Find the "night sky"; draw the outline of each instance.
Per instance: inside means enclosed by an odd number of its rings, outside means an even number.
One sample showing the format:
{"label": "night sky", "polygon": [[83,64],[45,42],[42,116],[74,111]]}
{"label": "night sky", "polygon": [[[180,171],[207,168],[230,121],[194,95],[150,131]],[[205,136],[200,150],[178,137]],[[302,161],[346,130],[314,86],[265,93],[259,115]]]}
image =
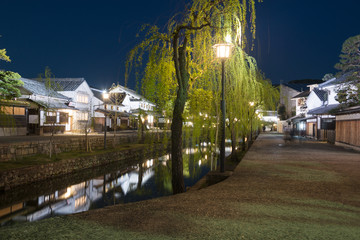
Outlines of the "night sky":
{"label": "night sky", "polygon": [[[139,40],[135,36],[142,24],[156,24],[163,27],[169,18],[184,8],[184,0],[95,1],[65,0],[40,1],[16,0],[1,0],[0,29],[0,49],[6,48],[12,63],[0,62],[0,69],[16,71],[26,78],[32,78],[43,72],[48,65],[56,77],[84,77],[90,85],[103,89],[110,86],[114,81],[124,85],[125,58],[128,52]],[[257,8],[257,37],[255,47],[255,51],[251,53],[258,61],[260,68],[273,83],[306,78],[321,79],[325,73],[335,73],[334,65],[338,60],[342,44],[348,37],[360,34],[360,22],[358,12],[360,8],[360,1],[354,0],[344,0],[340,1],[330,0],[264,0]],[[131,78],[128,87],[135,89],[136,81]]]}

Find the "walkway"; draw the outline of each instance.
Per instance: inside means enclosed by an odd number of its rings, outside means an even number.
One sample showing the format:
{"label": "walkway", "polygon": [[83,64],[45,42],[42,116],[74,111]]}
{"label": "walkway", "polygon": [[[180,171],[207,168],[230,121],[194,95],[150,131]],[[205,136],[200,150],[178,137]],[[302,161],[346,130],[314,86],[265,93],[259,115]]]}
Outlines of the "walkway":
{"label": "walkway", "polygon": [[12,227],[0,228],[0,236],[11,237],[22,239],[35,237],[41,239],[53,238],[84,239],[121,239],[242,239],[357,239],[360,235],[360,153],[323,143],[304,141],[284,144],[281,134],[262,134],[255,142],[231,177],[220,183],[201,190],[147,201],[114,206],[66,217],[56,218]]}

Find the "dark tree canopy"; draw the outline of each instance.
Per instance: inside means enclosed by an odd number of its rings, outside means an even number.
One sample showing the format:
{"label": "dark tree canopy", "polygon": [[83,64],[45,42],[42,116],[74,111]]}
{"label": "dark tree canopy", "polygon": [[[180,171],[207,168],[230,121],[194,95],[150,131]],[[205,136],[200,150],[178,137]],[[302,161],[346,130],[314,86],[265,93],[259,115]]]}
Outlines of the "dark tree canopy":
{"label": "dark tree canopy", "polygon": [[337,90],[337,99],[340,103],[348,105],[360,105],[360,34],[349,38],[344,42],[342,48],[340,56],[340,62],[335,65],[336,70],[337,69],[341,71],[337,75],[338,77],[342,76],[345,77],[345,81]]}
{"label": "dark tree canopy", "polygon": [[[23,82],[20,80],[21,76],[17,73],[9,71],[0,70],[0,99],[3,99],[10,100],[20,96],[20,92],[19,87],[23,86]],[[9,57],[6,54],[6,50],[4,49],[0,49],[0,60],[6,61],[9,62],[11,61]]]}

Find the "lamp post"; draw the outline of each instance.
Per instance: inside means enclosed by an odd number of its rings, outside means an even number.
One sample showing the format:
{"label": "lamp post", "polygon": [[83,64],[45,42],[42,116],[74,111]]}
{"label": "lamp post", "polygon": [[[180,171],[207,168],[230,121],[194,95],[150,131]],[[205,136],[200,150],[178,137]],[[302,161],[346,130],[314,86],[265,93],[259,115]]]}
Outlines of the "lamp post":
{"label": "lamp post", "polygon": [[224,172],[225,152],[225,121],[226,117],[225,100],[225,62],[230,56],[232,46],[233,45],[229,43],[226,43],[222,44],[217,44],[213,46],[216,50],[216,57],[221,60],[222,68],[222,78],[221,76],[222,93],[221,102],[220,102],[222,114],[221,135],[220,156],[220,172]]}
{"label": "lamp post", "polygon": [[253,139],[252,134],[253,134],[252,131],[252,122],[253,114],[252,107],[255,105],[254,102],[249,102],[251,113],[252,113],[250,119],[249,118],[251,127],[250,132],[250,144],[252,141],[252,137]]}
{"label": "lamp post", "polygon": [[[107,124],[107,117],[105,112],[104,114],[105,118],[104,129],[105,127],[104,132],[104,149],[106,149],[106,140]],[[103,95],[103,100],[105,100],[109,98],[109,94],[105,91],[103,91],[102,97]],[[105,104],[104,105],[105,107]]]}

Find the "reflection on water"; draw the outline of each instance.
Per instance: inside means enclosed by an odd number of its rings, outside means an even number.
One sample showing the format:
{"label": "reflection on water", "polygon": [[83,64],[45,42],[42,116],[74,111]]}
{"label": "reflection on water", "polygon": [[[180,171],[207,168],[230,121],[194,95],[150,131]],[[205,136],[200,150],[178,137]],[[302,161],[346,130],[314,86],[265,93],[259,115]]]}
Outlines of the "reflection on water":
{"label": "reflection on water", "polygon": [[[0,217],[1,225],[11,224],[11,222],[26,221],[34,221],[53,216],[60,215],[71,214],[121,203],[133,202],[172,194],[171,175],[171,166],[170,155],[165,155],[161,157],[153,159],[148,159],[138,164],[115,170],[100,176],[80,182],[76,182],[65,188],[40,195],[31,199],[26,199],[9,204],[0,208]],[[217,158],[207,151],[206,144],[202,144],[200,148],[190,148],[184,149],[183,161],[185,186],[192,186],[200,179],[211,169],[215,168]],[[232,151],[230,147],[225,149],[228,154]]]}

